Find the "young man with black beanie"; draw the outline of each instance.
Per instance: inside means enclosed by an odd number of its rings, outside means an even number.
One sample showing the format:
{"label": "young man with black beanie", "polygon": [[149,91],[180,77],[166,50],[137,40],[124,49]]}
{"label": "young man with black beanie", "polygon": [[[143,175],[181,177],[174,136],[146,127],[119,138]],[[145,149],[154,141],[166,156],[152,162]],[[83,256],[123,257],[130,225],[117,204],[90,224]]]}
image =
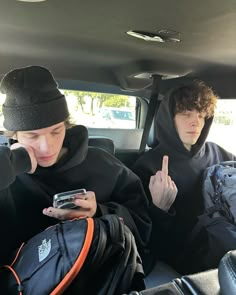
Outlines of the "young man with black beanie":
{"label": "young man with black beanie", "polygon": [[[133,233],[141,255],[149,238],[150,230],[150,221],[147,211],[147,200],[141,182],[138,177],[114,157],[101,149],[88,147],[88,132],[84,126],[76,126],[66,129],[69,115],[66,101],[51,73],[46,68],[39,66],[29,66],[24,68],[15,69],[6,74],[1,81],[0,91],[6,94],[6,98],[2,108],[3,112],[5,129],[11,132],[16,142],[9,147],[0,146],[0,219],[1,224],[0,231],[1,240],[0,249],[0,262],[7,258],[11,251],[20,246],[20,244],[59,220],[73,219],[82,216],[97,217],[107,214],[116,214],[121,217]],[[77,197],[74,202],[78,209],[60,209],[52,207],[54,194],[84,188],[88,191],[84,198]]]}

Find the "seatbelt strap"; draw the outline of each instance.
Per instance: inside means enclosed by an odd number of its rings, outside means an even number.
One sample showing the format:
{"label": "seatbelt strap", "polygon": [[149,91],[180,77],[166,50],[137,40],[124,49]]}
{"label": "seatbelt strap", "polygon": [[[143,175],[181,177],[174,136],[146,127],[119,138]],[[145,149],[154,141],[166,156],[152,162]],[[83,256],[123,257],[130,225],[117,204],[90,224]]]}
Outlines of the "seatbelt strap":
{"label": "seatbelt strap", "polygon": [[159,103],[158,99],[159,91],[159,87],[162,76],[158,75],[153,75],[152,77],[153,81],[152,86],[152,90],[149,103],[148,108],[146,119],[141,141],[139,150],[139,154],[142,154],[145,150],[145,149],[148,139],[149,132],[151,127],[155,112],[157,107]]}

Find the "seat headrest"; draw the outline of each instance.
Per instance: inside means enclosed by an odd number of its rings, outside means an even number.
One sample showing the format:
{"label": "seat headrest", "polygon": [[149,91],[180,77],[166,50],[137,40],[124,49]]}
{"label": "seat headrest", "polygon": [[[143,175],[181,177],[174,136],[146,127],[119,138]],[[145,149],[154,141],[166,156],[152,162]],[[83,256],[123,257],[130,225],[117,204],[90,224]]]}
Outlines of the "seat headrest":
{"label": "seat headrest", "polygon": [[107,137],[99,136],[89,136],[89,140],[88,145],[93,147],[97,147],[102,149],[113,155],[115,154],[115,146],[113,140]]}

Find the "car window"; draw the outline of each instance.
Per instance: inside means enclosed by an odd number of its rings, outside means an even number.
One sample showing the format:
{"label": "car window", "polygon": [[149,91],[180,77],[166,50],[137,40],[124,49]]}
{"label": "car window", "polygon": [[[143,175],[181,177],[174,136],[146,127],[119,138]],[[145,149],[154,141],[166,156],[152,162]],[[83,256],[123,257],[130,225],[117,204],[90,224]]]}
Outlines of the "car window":
{"label": "car window", "polygon": [[113,94],[91,92],[66,90],[60,90],[65,94],[67,101],[70,113],[72,122],[76,124],[80,124],[84,125],[88,127],[97,128],[134,129],[136,128],[136,106],[138,98],[132,96]]}
{"label": "car window", "polygon": [[234,136],[236,133],[236,99],[220,99],[217,101],[217,105],[216,109],[213,123],[208,136],[207,140],[210,141],[214,142],[221,146],[228,151],[234,154],[235,156],[236,152],[236,137]]}

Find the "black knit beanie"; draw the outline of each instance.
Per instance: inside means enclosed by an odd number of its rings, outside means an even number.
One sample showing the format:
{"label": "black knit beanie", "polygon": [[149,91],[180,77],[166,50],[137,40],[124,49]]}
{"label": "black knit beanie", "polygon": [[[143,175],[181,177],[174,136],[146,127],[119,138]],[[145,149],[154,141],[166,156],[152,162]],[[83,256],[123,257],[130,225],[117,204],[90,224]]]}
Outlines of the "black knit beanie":
{"label": "black knit beanie", "polygon": [[23,68],[15,69],[6,74],[3,78],[0,85],[0,91],[6,95],[6,98],[2,108],[4,119],[3,126],[10,131],[23,131],[40,129],[51,126],[64,121],[69,117],[68,107],[64,95],[59,91],[58,86],[49,70],[40,66],[29,66]]}

